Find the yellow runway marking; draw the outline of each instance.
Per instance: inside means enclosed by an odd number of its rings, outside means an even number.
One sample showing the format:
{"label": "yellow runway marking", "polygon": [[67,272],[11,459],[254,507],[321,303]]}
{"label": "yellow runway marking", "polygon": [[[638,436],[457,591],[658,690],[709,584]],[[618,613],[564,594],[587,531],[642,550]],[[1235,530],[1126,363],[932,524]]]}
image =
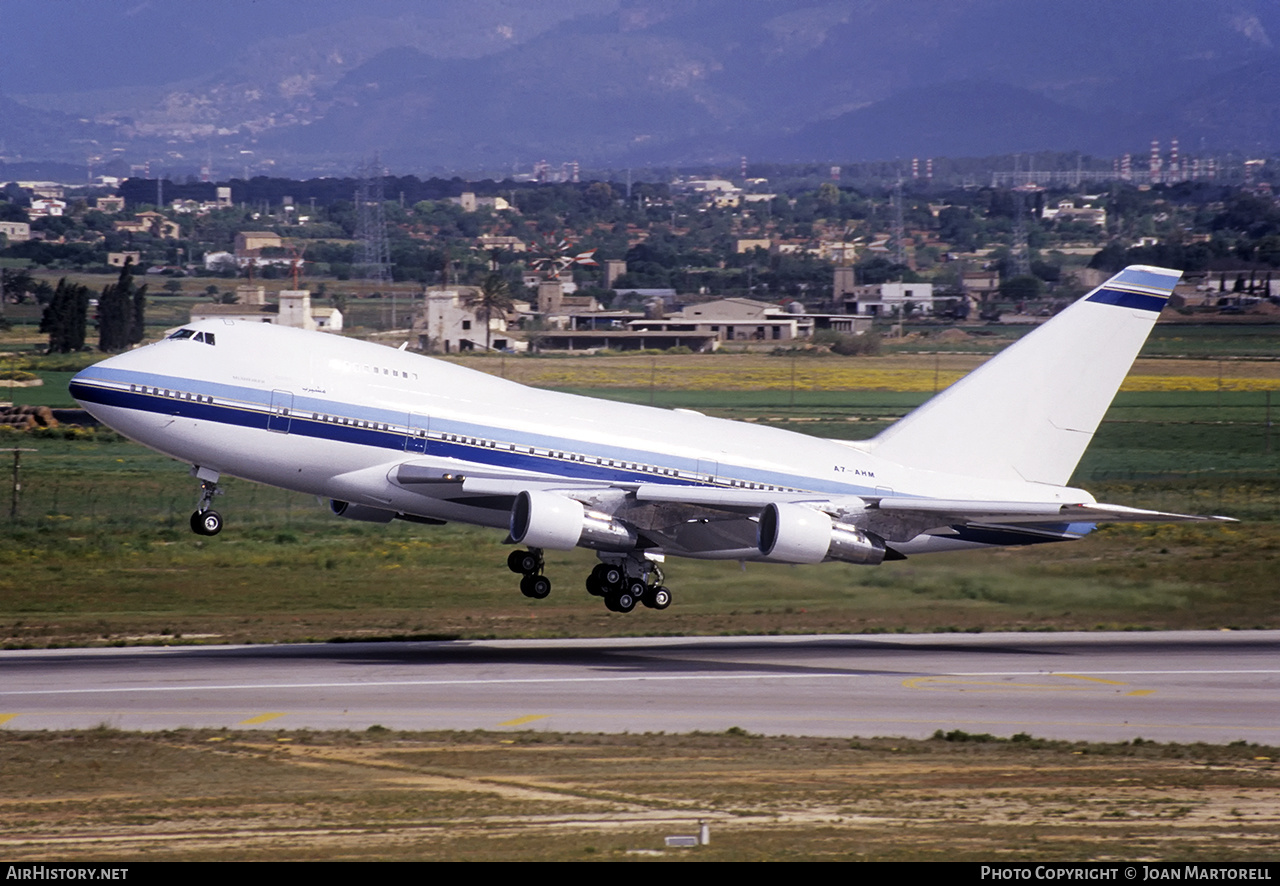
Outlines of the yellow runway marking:
{"label": "yellow runway marking", "polygon": [[499,723],[498,726],[517,726],[546,718],[550,715],[528,715]]}
{"label": "yellow runway marking", "polygon": [[3,725],[19,715],[15,713],[11,713],[9,714],[0,714],[0,725]]}
{"label": "yellow runway marking", "polygon": [[1050,676],[1066,677],[1075,679],[1113,685],[1129,685],[1122,681],[1118,681],[1067,673],[1057,673]]}
{"label": "yellow runway marking", "polygon": [[907,679],[903,684],[906,688],[927,690],[957,688],[970,688],[975,691],[1032,690],[1063,691],[1088,691],[1091,687],[1055,684],[1036,684],[990,681],[982,681],[946,678],[923,677]]}
{"label": "yellow runway marking", "polygon": [[[955,690],[981,692],[1012,691],[1087,692],[1100,687],[1068,683],[1027,683],[1008,681],[979,680],[958,677],[925,677],[909,678],[902,683],[905,688],[934,691],[943,690]],[[1128,686],[1125,682],[1073,674],[1058,673],[1043,675],[1046,677],[1112,686]],[[1155,690],[1134,690],[1124,694],[1131,696],[1153,694]]]}
{"label": "yellow runway marking", "polygon": [[285,715],[285,712],[267,712],[242,721],[237,725],[258,725],[276,719]]}

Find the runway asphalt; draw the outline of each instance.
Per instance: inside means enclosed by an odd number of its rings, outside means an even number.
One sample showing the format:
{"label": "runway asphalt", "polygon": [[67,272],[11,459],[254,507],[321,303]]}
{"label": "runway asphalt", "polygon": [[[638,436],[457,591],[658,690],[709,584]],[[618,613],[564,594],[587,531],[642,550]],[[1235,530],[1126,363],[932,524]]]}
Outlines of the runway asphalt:
{"label": "runway asphalt", "polygon": [[363,730],[375,724],[401,730],[545,730],[567,732],[657,732],[722,731],[734,726],[763,734],[929,737],[936,729],[1064,739],[1280,743],[1280,631],[1250,632],[1045,633],[415,642],[228,647],[129,648],[0,652],[0,728],[12,730],[83,729],[105,725],[129,731],[188,727]]}

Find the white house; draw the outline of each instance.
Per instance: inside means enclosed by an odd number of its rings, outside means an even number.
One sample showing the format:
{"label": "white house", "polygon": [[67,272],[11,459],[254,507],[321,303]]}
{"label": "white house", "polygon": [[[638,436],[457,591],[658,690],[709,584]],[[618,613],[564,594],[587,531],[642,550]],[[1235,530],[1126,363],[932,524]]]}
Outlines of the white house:
{"label": "white house", "polygon": [[[464,299],[473,289],[428,290],[425,295],[424,306],[413,324],[420,350],[449,353],[484,349],[486,337],[483,319],[478,316],[476,308],[467,306]],[[495,313],[489,320],[489,345],[494,350],[523,350],[528,346],[525,342],[512,340],[507,334],[507,319],[502,313]]]}
{"label": "white house", "polygon": [[744,298],[729,298],[689,306],[662,319],[637,320],[630,323],[628,328],[638,331],[671,331],[707,333],[714,335],[719,341],[787,341],[811,336],[814,329],[814,320],[804,314],[786,310],[776,305]]}
{"label": "white house", "polygon": [[884,316],[903,315],[909,311],[913,313],[932,314],[934,309],[933,283],[912,283],[892,282],[879,284],[879,286],[859,286],[855,288],[856,302],[855,314],[862,315]]}
{"label": "white house", "polygon": [[330,307],[312,307],[310,291],[304,290],[282,290],[277,304],[265,303],[265,291],[262,287],[242,286],[237,288],[240,304],[202,304],[194,306],[191,311],[191,323],[214,318],[250,322],[261,322],[312,330],[339,332],[343,327],[343,317],[338,309]]}

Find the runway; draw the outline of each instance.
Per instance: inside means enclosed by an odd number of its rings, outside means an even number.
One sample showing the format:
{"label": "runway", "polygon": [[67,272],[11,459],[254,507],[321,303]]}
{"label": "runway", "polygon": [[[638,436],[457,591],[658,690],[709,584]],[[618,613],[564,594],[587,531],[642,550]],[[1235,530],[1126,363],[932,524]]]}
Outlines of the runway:
{"label": "runway", "polygon": [[1280,631],[828,636],[439,642],[0,651],[0,727],[11,730],[84,729],[103,725],[128,730],[159,730],[185,727],[364,730],[375,724],[398,730],[534,730],[619,733],[722,731],[733,727],[764,734],[927,737],[938,729],[1064,739],[1247,742],[1280,745]]}

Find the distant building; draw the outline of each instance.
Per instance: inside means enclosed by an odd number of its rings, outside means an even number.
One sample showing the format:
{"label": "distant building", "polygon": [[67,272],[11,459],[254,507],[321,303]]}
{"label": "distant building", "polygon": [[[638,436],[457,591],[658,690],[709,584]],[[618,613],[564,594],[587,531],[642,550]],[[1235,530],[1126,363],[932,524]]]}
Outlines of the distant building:
{"label": "distant building", "polygon": [[32,200],[28,212],[29,217],[33,219],[48,217],[60,217],[64,215],[68,204],[63,200],[51,197],[40,197]]}
{"label": "distant building", "polygon": [[478,197],[474,192],[465,192],[456,198],[448,198],[448,202],[461,206],[464,212],[474,212],[482,208],[498,211],[510,209],[511,205],[506,199],[497,196],[489,197]]}
{"label": "distant building", "polygon": [[804,314],[791,312],[776,305],[743,298],[730,298],[689,306],[662,319],[636,320],[629,324],[630,329],[636,331],[666,331],[710,334],[722,342],[776,341],[780,342],[810,337],[814,329],[814,320]]}
{"label": "distant building", "polygon": [[1076,207],[1071,200],[1059,201],[1056,207],[1047,207],[1043,209],[1041,215],[1044,220],[1062,219],[1068,221],[1079,221],[1102,228],[1106,227],[1107,218],[1105,208],[1096,208],[1087,204],[1082,207]]}
{"label": "distant building", "polygon": [[963,274],[963,288],[966,295],[971,301],[986,302],[994,298],[999,293],[1000,277],[998,271],[993,270],[985,271],[967,272]]}
{"label": "distant building", "polygon": [[122,267],[127,263],[131,262],[136,267],[140,264],[141,258],[141,253],[137,251],[126,251],[124,252],[112,252],[108,253],[108,265],[115,267]]}
{"label": "distant building", "polygon": [[934,310],[934,300],[933,283],[911,283],[891,282],[887,283],[854,286],[850,292],[847,288],[836,298],[843,306],[844,313],[862,316],[900,316],[908,312],[924,314],[932,314]]}
{"label": "distant building", "polygon": [[181,234],[181,226],[176,222],[170,221],[160,213],[149,211],[139,213],[135,219],[117,220],[113,222],[113,229],[119,232],[132,233],[146,233],[162,239],[178,239]]}
{"label": "distant building", "polygon": [[[413,322],[413,327],[418,339],[418,348],[425,351],[451,353],[484,349],[486,338],[483,319],[477,316],[476,308],[468,306],[465,302],[466,295],[474,290],[470,288],[441,290],[427,290],[423,307]],[[490,347],[495,350],[524,350],[525,342],[512,340],[507,334],[507,317],[496,313],[489,321]]]}
{"label": "distant building", "polygon": [[181,235],[181,227],[179,223],[167,219],[163,214],[152,211],[137,213],[137,218],[148,225],[151,233],[155,236],[162,239],[178,239]]}
{"label": "distant building", "polygon": [[[844,305],[848,296],[853,295],[856,289],[856,270],[853,266],[842,265],[833,269],[833,303],[838,306]],[[854,302],[856,306],[856,298]]]}
{"label": "distant building", "polygon": [[828,240],[822,240],[818,246],[820,258],[840,264],[849,264],[857,260],[857,244],[852,242]]}
{"label": "distant building", "polygon": [[627,273],[627,263],[623,260],[604,260],[602,263],[603,267],[604,285],[604,289],[613,289],[618,279]]}
{"label": "distant building", "polygon": [[738,193],[742,190],[729,181],[717,179],[700,179],[675,182],[671,186],[671,190],[698,193],[710,193],[714,192],[725,193]]}
{"label": "distant building", "polygon": [[527,251],[527,244],[516,236],[483,234],[477,238],[477,246],[486,251],[495,249],[517,253],[523,253]]}
{"label": "distant building", "polygon": [[99,196],[95,202],[97,209],[102,212],[116,214],[124,211],[125,207],[125,201],[123,197],[117,196]]}
{"label": "distant building", "polygon": [[262,322],[305,329],[337,332],[343,329],[343,316],[335,307],[313,308],[309,290],[282,290],[277,304],[266,303],[263,287],[241,286],[236,290],[241,303],[229,305],[219,304],[196,305],[191,311],[191,322],[209,319],[225,319],[243,322]]}
{"label": "distant building", "polygon": [[31,238],[30,224],[27,222],[5,221],[0,223],[0,235],[4,235],[9,243],[28,242]]}
{"label": "distant building", "polygon": [[283,248],[284,243],[281,237],[276,233],[267,231],[247,231],[236,234],[234,249],[237,258],[258,257],[264,248]]}

